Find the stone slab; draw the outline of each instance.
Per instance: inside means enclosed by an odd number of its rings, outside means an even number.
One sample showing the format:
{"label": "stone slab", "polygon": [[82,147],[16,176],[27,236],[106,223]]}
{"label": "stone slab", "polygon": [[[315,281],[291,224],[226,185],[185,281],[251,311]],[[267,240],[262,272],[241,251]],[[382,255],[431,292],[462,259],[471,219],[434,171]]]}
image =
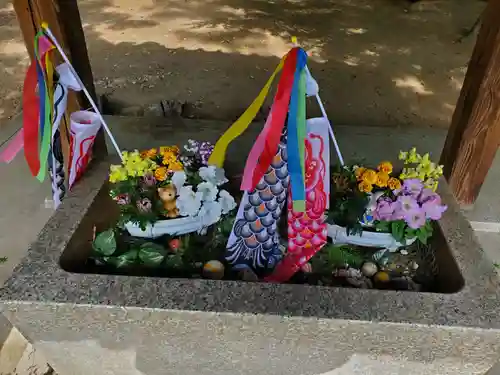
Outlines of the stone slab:
{"label": "stone slab", "polygon": [[[3,311],[6,315],[61,374],[88,374],[91,362],[94,375],[159,374],[263,374],[271,371],[276,374],[299,375],[358,373],[411,374],[415,373],[450,374],[483,374],[496,362],[500,350],[499,281],[494,268],[483,252],[470,226],[455,203],[445,184],[441,185],[440,192],[449,207],[440,225],[465,282],[463,289],[453,294],[403,292],[224,281],[169,279],[69,273],[60,268],[59,258],[94,200],[106,177],[110,159],[92,166],[84,179],[74,189],[44,228],[24,259],[0,291]],[[220,135],[222,125],[196,121],[182,124],[133,125],[116,132],[120,143],[127,137],[139,147],[182,142],[189,136],[213,141]],[[394,149],[410,147],[414,143],[409,134],[405,145],[390,134],[376,136],[361,129],[348,131],[343,137],[339,128],[339,138],[347,160],[363,155],[377,159],[394,157]],[[254,128],[230,148],[228,160],[239,164],[245,157],[258,129]],[[428,145],[435,141],[429,136]]]}

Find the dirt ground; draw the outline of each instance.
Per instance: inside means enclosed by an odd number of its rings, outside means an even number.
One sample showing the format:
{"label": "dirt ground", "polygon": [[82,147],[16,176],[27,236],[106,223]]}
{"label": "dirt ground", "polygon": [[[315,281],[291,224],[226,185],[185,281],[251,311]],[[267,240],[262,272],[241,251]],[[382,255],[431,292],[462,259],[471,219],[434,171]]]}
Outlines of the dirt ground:
{"label": "dirt ground", "polygon": [[[80,0],[79,4],[97,89],[113,99],[133,105],[148,105],[171,99],[195,103],[202,117],[230,120],[239,114],[255,97],[282,56],[289,48],[290,36],[295,35],[303,46],[312,53],[309,64],[312,73],[318,81],[330,117],[337,123],[353,125],[420,126],[427,125],[445,127],[449,124],[475,40],[475,34],[460,43],[454,43],[463,29],[472,26],[485,4],[477,0],[427,0],[411,6],[404,0],[121,0]],[[10,1],[0,0],[0,70],[8,72],[0,75],[0,123],[19,110],[19,99],[26,58]]]}

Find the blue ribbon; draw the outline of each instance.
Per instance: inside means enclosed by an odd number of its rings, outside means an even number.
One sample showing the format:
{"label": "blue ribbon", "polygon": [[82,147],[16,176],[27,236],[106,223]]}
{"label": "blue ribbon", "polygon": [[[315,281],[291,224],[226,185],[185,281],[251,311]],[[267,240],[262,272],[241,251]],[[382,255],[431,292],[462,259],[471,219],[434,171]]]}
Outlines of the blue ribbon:
{"label": "blue ribbon", "polygon": [[[294,204],[294,208],[299,212],[305,212],[305,177],[303,174],[301,163],[297,121],[299,97],[299,83],[301,74],[307,63],[307,54],[303,49],[299,49],[297,59],[297,64],[294,79],[289,108],[289,115],[287,124],[288,130],[287,142],[288,162],[288,168],[290,176],[291,189],[293,201],[299,203],[298,206]],[[301,204],[298,202],[304,202]]]}

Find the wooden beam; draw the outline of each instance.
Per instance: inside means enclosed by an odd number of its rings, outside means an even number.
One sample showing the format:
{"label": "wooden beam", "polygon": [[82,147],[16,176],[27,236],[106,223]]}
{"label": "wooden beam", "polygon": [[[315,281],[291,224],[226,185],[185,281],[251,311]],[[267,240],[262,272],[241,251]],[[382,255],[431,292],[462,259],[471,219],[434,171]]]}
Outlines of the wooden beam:
{"label": "wooden beam", "polygon": [[444,174],[458,202],[462,204],[472,204],[476,199],[497,151],[500,137],[500,0],[490,0],[486,8],[475,47],[473,51],[464,82],[451,123],[441,157],[441,162],[444,166]]}

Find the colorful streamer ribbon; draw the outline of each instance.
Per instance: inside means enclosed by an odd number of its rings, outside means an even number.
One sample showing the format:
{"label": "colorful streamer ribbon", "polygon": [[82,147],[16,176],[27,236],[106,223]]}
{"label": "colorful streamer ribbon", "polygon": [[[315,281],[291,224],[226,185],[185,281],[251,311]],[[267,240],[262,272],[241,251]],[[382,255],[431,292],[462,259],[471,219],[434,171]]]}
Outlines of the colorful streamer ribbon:
{"label": "colorful streamer ribbon", "polygon": [[293,198],[293,207],[296,212],[305,212],[305,198],[304,155],[305,149],[304,149],[306,133],[305,112],[305,101],[306,97],[305,86],[305,73],[304,69],[307,61],[307,55],[304,50],[300,49],[298,54],[297,65],[294,77],[293,87],[290,102],[288,122],[288,148],[289,152],[288,159],[288,165],[291,181],[291,189]]}
{"label": "colorful streamer ribbon", "polygon": [[35,55],[38,63],[37,67],[40,107],[40,128],[41,140],[39,161],[40,159],[40,167],[36,177],[41,183],[45,179],[52,135],[53,95],[53,77],[54,71],[52,63],[50,59],[50,51],[56,48],[41,31],[35,36]]}
{"label": "colorful streamer ribbon", "polygon": [[285,60],[282,74],[279,82],[275,99],[273,106],[273,114],[270,127],[271,129],[267,137],[265,147],[259,159],[259,163],[253,175],[252,184],[253,189],[257,185],[271,164],[272,160],[276,153],[288,111],[289,103],[293,85],[293,78],[296,67],[298,48],[293,48],[288,54]]}
{"label": "colorful streamer ribbon", "polygon": [[239,117],[223,135],[219,138],[209,159],[208,164],[222,167],[224,162],[227,149],[230,143],[245,131],[256,116],[259,110],[262,106],[267,96],[271,86],[276,76],[281,70],[286,59],[286,55],[280,62],[270,77],[261,91],[244,113]]}
{"label": "colorful streamer ribbon", "polygon": [[37,62],[33,60],[29,67],[25,77],[23,89],[23,124],[24,152],[25,158],[31,173],[35,177],[38,173],[40,168],[40,164],[38,148],[38,137],[39,129],[38,125],[40,113],[39,102],[36,92],[37,80]]}

